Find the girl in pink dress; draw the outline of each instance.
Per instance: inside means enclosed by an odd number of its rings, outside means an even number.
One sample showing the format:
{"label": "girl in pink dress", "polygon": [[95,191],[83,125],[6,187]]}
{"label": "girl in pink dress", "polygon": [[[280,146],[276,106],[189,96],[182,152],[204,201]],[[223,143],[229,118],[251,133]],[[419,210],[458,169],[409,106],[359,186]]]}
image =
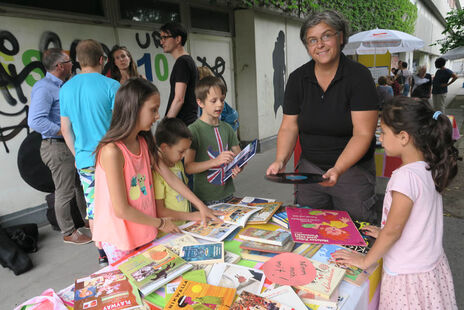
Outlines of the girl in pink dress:
{"label": "girl in pink dress", "polygon": [[353,265],[366,270],[383,256],[383,272],[380,293],[380,302],[379,309],[457,309],[452,276],[442,243],[443,235],[443,202],[441,193],[457,173],[458,150],[453,146],[451,123],[446,115],[434,111],[426,100],[417,100],[405,97],[395,97],[384,105],[381,121],[382,132],[380,140],[388,156],[401,156],[402,166],[394,171],[386,189],[381,227],[366,226],[365,233],[378,239],[366,256],[345,251],[338,251],[333,255],[338,262]]}
{"label": "girl in pink dress", "polygon": [[[159,118],[160,94],[154,85],[142,78],[132,78],[123,83],[116,95],[110,128],[97,147],[96,152],[95,215],[94,223],[93,241],[101,242],[111,264],[129,254],[137,248],[154,240],[159,229],[165,232],[180,232],[178,228],[171,219],[184,220],[204,220],[211,218],[217,220],[216,216],[189,190],[181,180],[174,175],[159,157],[153,136],[150,130],[154,122]],[[175,211],[162,207],[156,207],[155,201],[152,174],[152,168],[161,174],[169,185],[195,205],[201,211],[192,213]]]}

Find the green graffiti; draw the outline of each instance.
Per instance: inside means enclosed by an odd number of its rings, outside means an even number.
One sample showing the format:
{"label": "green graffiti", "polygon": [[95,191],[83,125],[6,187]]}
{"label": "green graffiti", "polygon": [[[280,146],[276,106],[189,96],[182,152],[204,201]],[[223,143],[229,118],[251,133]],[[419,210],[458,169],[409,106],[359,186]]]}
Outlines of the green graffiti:
{"label": "green graffiti", "polygon": [[[24,52],[22,56],[22,61],[25,66],[26,66],[33,61],[40,61],[41,59],[40,51],[39,50],[29,49]],[[32,87],[36,82],[44,77],[44,75],[41,69],[37,68],[35,68],[26,78],[25,80],[28,85]],[[33,73],[38,74],[40,78],[36,79],[34,76]]]}
{"label": "green graffiti", "polygon": [[[154,59],[154,61],[155,73],[159,81],[165,81],[167,80],[169,75],[168,66],[168,62],[166,56],[163,54],[157,54]],[[162,71],[161,68],[161,66],[162,67]],[[162,74],[161,71],[163,72]]]}

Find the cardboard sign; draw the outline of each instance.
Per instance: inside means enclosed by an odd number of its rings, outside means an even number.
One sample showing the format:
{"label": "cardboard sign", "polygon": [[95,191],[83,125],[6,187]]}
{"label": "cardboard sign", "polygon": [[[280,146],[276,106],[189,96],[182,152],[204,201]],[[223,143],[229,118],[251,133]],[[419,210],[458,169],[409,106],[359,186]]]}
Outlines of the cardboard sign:
{"label": "cardboard sign", "polygon": [[263,269],[266,276],[269,280],[280,285],[290,285],[294,286],[307,284],[313,281],[316,275],[316,271],[312,263],[306,258],[298,254],[292,253],[282,253],[270,259],[264,264]]}

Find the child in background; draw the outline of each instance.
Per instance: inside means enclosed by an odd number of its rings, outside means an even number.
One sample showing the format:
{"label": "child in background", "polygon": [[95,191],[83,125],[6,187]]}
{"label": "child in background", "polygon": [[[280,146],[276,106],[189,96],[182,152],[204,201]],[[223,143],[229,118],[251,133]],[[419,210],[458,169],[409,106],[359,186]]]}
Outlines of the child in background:
{"label": "child in background", "polygon": [[[182,160],[186,152],[190,147],[192,139],[192,135],[183,121],[176,118],[164,118],[158,125],[155,134],[155,140],[159,150],[160,158],[179,179],[186,185],[188,181],[184,171],[184,167]],[[172,210],[184,212],[190,212],[190,202],[169,186],[159,172],[155,171],[153,175],[154,181],[156,202],[157,208],[164,207]],[[183,222],[176,222],[177,226]]]}
{"label": "child in background", "polygon": [[[189,126],[193,137],[191,147],[187,152],[185,158],[185,169],[187,173],[194,174],[194,192],[206,205],[228,201],[232,196],[235,190],[231,177],[226,182],[222,182],[223,170],[225,165],[229,164],[240,151],[239,142],[235,133],[230,125],[220,120],[221,113],[224,107],[224,102],[227,90],[223,81],[216,77],[208,76],[197,82],[195,92],[198,104],[202,110],[202,116]],[[240,172],[240,168],[235,167],[233,171],[234,176]]]}
{"label": "child in background", "polygon": [[[175,176],[158,156],[156,145],[150,130],[152,125],[159,117],[160,96],[156,86],[142,78],[132,78],[125,82],[119,89],[116,95],[112,119],[109,130],[98,145],[96,151],[95,220],[94,225],[93,240],[101,242],[110,263],[114,262],[132,252],[137,248],[151,242],[157,235],[158,230],[165,232],[179,232],[177,226],[172,222],[172,218],[183,220],[203,220],[207,217],[218,220],[207,207]],[[152,167],[161,174],[168,184],[197,206],[201,212],[193,213],[178,212],[163,208],[156,208],[152,177]]]}
{"label": "child in background", "polygon": [[446,115],[434,111],[426,100],[417,100],[405,97],[396,97],[384,104],[381,120],[382,133],[380,139],[388,156],[401,156],[402,166],[394,171],[386,189],[381,227],[366,226],[365,233],[378,239],[366,256],[339,250],[333,255],[339,263],[346,263],[366,270],[383,256],[383,269],[379,309],[457,309],[452,276],[442,243],[443,233],[443,202],[441,193],[457,173],[458,150],[453,146],[450,122]]}

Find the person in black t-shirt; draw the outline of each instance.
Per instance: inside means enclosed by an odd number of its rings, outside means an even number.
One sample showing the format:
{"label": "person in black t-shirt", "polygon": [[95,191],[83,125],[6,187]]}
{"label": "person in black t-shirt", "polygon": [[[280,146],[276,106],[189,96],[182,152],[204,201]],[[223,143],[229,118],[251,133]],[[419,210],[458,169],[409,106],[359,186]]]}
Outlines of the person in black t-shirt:
{"label": "person in black t-shirt", "polygon": [[450,70],[445,67],[446,59],[440,57],[435,60],[435,67],[439,70],[437,70],[433,79],[432,86],[432,90],[433,108],[436,110],[440,110],[445,114],[446,104],[445,100],[448,90],[448,86],[454,82],[457,78],[457,75]]}
{"label": "person in black t-shirt", "polygon": [[198,109],[194,92],[198,74],[196,64],[190,55],[183,49],[187,39],[187,32],[181,24],[171,22],[162,26],[160,30],[161,44],[165,53],[169,53],[176,60],[171,73],[170,80],[170,85],[171,89],[165,116],[168,117],[176,117],[182,120],[187,125],[191,124],[197,119]]}
{"label": "person in black t-shirt", "polygon": [[330,10],[313,14],[302,24],[300,37],[312,59],[290,74],[285,91],[282,122],[278,134],[276,159],[265,172],[270,175],[285,171],[286,162],[290,159],[299,136],[302,149],[301,159],[297,167],[299,172],[320,173],[327,180],[319,184],[296,185],[296,203],[314,208],[343,210],[348,211],[353,218],[365,221],[377,222],[377,215],[374,206],[376,201],[375,188],[375,163],[373,158],[375,143],[374,134],[378,117],[378,99],[372,75],[366,67],[349,59],[341,52],[349,36],[347,23],[339,13]]}

